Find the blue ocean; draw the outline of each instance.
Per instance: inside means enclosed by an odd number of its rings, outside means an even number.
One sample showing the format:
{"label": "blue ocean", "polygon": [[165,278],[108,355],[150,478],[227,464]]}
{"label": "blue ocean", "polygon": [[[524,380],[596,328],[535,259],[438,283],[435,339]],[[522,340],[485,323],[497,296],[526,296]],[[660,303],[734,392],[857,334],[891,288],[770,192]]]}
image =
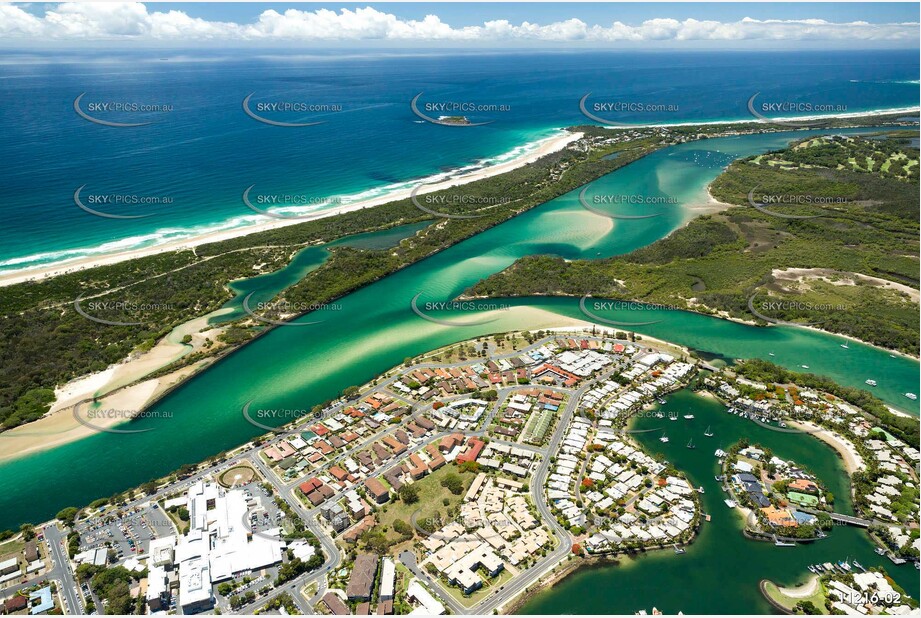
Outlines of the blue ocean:
{"label": "blue ocean", "polygon": [[[803,52],[391,52],[154,52],[4,52],[0,58],[0,117],[4,224],[0,229],[0,273],[143,247],[272,220],[248,208],[240,197],[248,187],[263,199],[261,208],[289,214],[313,212],[358,199],[379,196],[426,181],[514,158],[563,127],[591,123],[580,111],[579,100],[591,92],[591,100],[631,104],[612,108],[604,117],[628,123],[666,123],[750,120],[747,102],[757,92],[760,100],[828,104],[846,113],[915,107],[919,102],[917,51]],[[482,126],[462,127],[433,124],[414,115],[409,103],[419,94],[418,108],[433,118],[461,115]],[[78,115],[74,101],[82,94],[78,108],[94,118],[142,126],[121,127],[96,124]],[[271,121],[311,126],[279,126],[255,120],[244,112],[242,101],[250,95],[248,109]],[[95,211],[129,218],[100,217],[78,207],[73,197],[79,188],[81,203]]]}

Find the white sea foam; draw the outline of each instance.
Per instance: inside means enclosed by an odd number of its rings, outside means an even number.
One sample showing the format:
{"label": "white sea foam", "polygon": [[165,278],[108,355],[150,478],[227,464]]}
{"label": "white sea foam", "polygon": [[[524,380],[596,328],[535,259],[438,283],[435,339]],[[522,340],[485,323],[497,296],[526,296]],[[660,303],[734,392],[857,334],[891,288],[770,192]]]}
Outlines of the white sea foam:
{"label": "white sea foam", "polygon": [[[218,222],[184,228],[170,227],[93,246],[38,253],[0,261],[0,275],[9,275],[39,267],[66,267],[67,263],[77,260],[149,248],[169,242],[186,241],[220,232],[224,232],[266,223],[267,217],[254,213],[252,215],[236,216]],[[480,170],[514,161],[530,155],[541,148],[548,141],[560,137],[564,132],[558,129],[547,135],[545,131],[537,138],[496,156],[483,158],[471,164],[423,177],[376,186],[353,194],[331,195],[328,203],[284,206],[268,209],[272,213],[292,217],[307,217],[335,211],[351,204],[383,199],[389,195],[407,191],[421,184],[434,184],[462,177]]]}

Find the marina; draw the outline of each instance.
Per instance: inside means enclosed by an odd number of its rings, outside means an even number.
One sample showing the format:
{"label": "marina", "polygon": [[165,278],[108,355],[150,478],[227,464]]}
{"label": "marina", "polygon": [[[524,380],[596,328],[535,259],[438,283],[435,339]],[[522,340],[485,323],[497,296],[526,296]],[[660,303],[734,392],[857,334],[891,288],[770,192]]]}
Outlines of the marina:
{"label": "marina", "polygon": [[[883,567],[897,583],[917,599],[919,584],[917,572],[912,564],[897,565],[875,552],[876,548],[862,527],[834,526],[823,539],[790,547],[747,539],[742,533],[746,520],[731,497],[721,491],[722,477],[711,450],[683,448],[687,441],[701,434],[692,422],[669,426],[670,444],[657,441],[662,432],[633,434],[651,451],[660,453],[679,469],[687,471],[690,482],[707,490],[700,495],[702,511],[711,517],[688,548],[687,554],[676,560],[672,551],[648,552],[642,556],[621,558],[622,565],[581,570],[537,596],[522,611],[534,615],[558,612],[579,613],[606,597],[608,613],[632,612],[637,607],[649,606],[650,598],[666,613],[681,611],[694,614],[771,613],[771,607],[760,593],[758,583],[763,577],[790,587],[798,583],[808,566],[828,563],[839,574],[838,562],[846,558],[855,571],[854,560],[866,568]],[[844,472],[836,453],[811,435],[776,432],[724,412],[725,406],[712,398],[696,396],[689,388],[670,395],[670,403],[691,411],[729,444],[744,436],[773,450],[781,459],[797,461],[823,480],[834,495],[837,511],[852,513]],[[682,586],[670,590],[668,605],[660,603],[662,578],[685,582]],[[649,417],[636,419],[630,428],[640,430],[662,425],[660,420]],[[712,587],[713,578],[732,583],[732,594]],[[623,592],[612,599],[605,587],[615,582]],[[706,596],[698,593],[703,589],[714,591]],[[750,567],[753,563],[760,565],[756,571]]]}

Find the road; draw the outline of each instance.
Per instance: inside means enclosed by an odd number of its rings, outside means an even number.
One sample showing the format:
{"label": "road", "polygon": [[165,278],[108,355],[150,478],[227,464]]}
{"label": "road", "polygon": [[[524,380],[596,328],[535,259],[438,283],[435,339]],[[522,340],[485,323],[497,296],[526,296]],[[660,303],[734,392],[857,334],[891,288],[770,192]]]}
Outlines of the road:
{"label": "road", "polygon": [[[327,574],[341,565],[343,557],[332,536],[317,518],[320,508],[308,509],[295,493],[304,479],[319,474],[402,427],[406,423],[391,426],[334,456],[319,467],[296,479],[286,482],[276,476],[260,458],[259,451],[301,431],[306,419],[300,418],[294,425],[279,430],[267,441],[257,446],[251,443],[243,446],[220,463],[206,467],[180,482],[158,489],[155,493],[127,503],[127,508],[159,500],[186,490],[193,484],[207,477],[215,477],[222,471],[245,462],[253,466],[274,489],[277,496],[287,504],[319,541],[325,556],[324,564],[317,570],[301,575],[254,602],[234,611],[238,614],[250,614],[283,593],[288,593],[303,613],[308,614],[327,590]],[[470,608],[464,607],[421,570],[413,558],[401,554],[400,559],[414,574],[440,596],[455,614],[488,614],[508,602],[554,567],[571,552],[570,536],[556,521],[546,501],[544,486],[550,467],[550,456],[556,452],[581,398],[597,381],[605,379],[616,368],[612,367],[603,374],[586,382],[577,390],[550,386],[544,387],[567,393],[569,399],[546,448],[495,439],[495,443],[526,449],[543,455],[530,484],[532,498],[542,517],[556,538],[557,544],[553,551],[503,586],[499,591]],[[413,413],[404,417],[406,422],[431,409],[431,404],[414,404],[389,388],[393,383],[419,367],[449,367],[518,356],[546,344],[556,336],[551,335],[516,351],[494,356],[490,354],[488,359],[472,359],[450,364],[428,363],[395,370],[357,397],[382,390],[413,407]],[[55,526],[49,526],[56,538],[47,540],[53,552],[56,568],[44,578],[55,576],[64,581],[75,582],[62,544],[67,539]],[[521,384],[497,388],[498,398],[482,421],[480,427],[488,427],[502,404],[513,392],[526,387]],[[444,431],[430,435],[407,451],[386,461],[377,469],[382,470],[452,432]],[[336,415],[356,400],[340,399],[308,422],[317,422]],[[68,607],[82,610],[73,585],[63,585],[62,589]],[[299,592],[313,581],[318,583],[318,592],[308,601]],[[464,433],[469,436],[484,436],[486,429]],[[438,400],[445,401],[468,396],[460,394]],[[345,491],[336,494],[331,500],[338,500]]]}
{"label": "road", "polygon": [[61,582],[61,594],[67,606],[64,610],[65,613],[78,614],[83,612],[83,607],[76,589],[76,579],[71,569],[66,547],[66,533],[60,530],[56,525],[52,524],[44,527],[44,533],[46,545],[50,550],[54,568],[45,578],[49,579],[54,578]]}
{"label": "road", "polygon": [[553,551],[502,587],[500,591],[470,608],[466,613],[479,614],[489,614],[511,601],[555,567],[570,554],[572,545],[569,533],[560,526],[552,512],[545,494],[545,483],[550,470],[552,456],[556,454],[581,399],[597,382],[605,380],[618,369],[615,365],[594,378],[587,381],[577,389],[569,391],[570,396],[547,447],[547,455],[540,462],[530,484],[532,499],[542,518],[556,536],[557,544]]}

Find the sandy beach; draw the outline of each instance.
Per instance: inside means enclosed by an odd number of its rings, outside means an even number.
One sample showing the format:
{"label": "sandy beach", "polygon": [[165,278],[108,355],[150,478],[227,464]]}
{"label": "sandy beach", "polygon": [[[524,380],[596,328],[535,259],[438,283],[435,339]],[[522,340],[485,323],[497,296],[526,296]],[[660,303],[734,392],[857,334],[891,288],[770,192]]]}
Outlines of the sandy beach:
{"label": "sandy beach", "polygon": [[[193,248],[204,244],[222,241],[255,233],[284,227],[348,212],[355,211],[409,198],[413,189],[409,188],[375,198],[358,201],[304,218],[290,219],[279,219],[269,218],[265,223],[209,233],[194,237],[140,249],[76,259],[45,266],[8,272],[0,274],[0,287],[31,280],[37,280],[156,254]],[[534,147],[516,158],[497,164],[478,169],[438,182],[427,184],[417,194],[425,194],[499,175],[531,163],[548,154],[562,150],[582,137],[583,133],[570,133],[561,130],[559,134],[534,142]]]}
{"label": "sandy beach", "polygon": [[801,421],[795,422],[789,421],[788,424],[792,427],[810,432],[815,437],[829,445],[841,456],[846,472],[850,475],[859,470],[865,469],[866,465],[862,458],[851,443],[844,438],[823,427],[820,427],[808,421]]}
{"label": "sandy beach", "polygon": [[[873,110],[860,112],[835,113],[830,115],[819,114],[799,116],[787,116],[772,118],[770,119],[775,122],[798,123],[803,121],[818,120],[845,119],[882,116],[893,114],[908,114],[921,112],[921,107],[913,106],[907,107]],[[734,120],[727,120],[695,122],[659,123],[655,124],[631,125],[631,128],[640,128],[700,126],[713,126],[737,124],[764,124],[764,122],[753,117]],[[791,125],[788,130],[799,130],[800,128]],[[811,127],[801,127],[802,130],[807,130]]]}
{"label": "sandy beach", "polygon": [[[0,273],[0,287],[31,280],[37,280],[160,253],[188,249],[205,244],[234,238],[357,210],[408,198],[413,189],[406,189],[378,197],[356,201],[332,210],[317,213],[308,217],[287,220],[272,219],[263,223],[207,233],[194,237],[143,248],[63,261],[50,265]],[[582,137],[582,133],[570,133],[561,129],[559,134],[533,142],[534,148],[508,161],[498,164],[476,169],[442,181],[429,184],[417,193],[423,194],[437,191],[501,174],[533,162],[545,155],[561,150]],[[921,111],[920,107],[906,107],[852,113],[776,118],[777,121],[799,121],[823,119],[842,119],[879,116],[894,114],[912,114]],[[761,120],[744,119],[701,122],[686,122],[637,125],[633,128],[661,128],[691,126],[715,126],[737,124],[761,125]],[[710,195],[708,187],[708,203],[691,206],[688,210],[691,217],[720,211],[732,206],[718,201]]]}
{"label": "sandy beach", "polygon": [[813,575],[803,584],[791,588],[778,586],[778,590],[785,595],[791,598],[796,598],[798,599],[811,597],[819,591],[819,575]]}
{"label": "sandy beach", "polygon": [[[0,461],[5,461],[53,448],[88,437],[100,431],[113,428],[130,420],[129,411],[140,411],[149,402],[175,383],[188,377],[197,367],[192,365],[160,378],[143,381],[99,399],[99,409],[124,411],[124,414],[87,419],[88,402],[77,402],[62,406],[35,421],[4,432],[0,436],[0,444],[3,448],[0,454]],[[74,407],[76,403],[80,404],[77,413],[84,422],[80,422],[75,418]]]}
{"label": "sandy beach", "polygon": [[713,214],[724,211],[737,205],[726,203],[719,200],[713,196],[710,189],[710,185],[708,185],[706,191],[707,201],[703,204],[693,204],[685,207],[689,214],[694,218],[699,216]]}
{"label": "sandy beach", "polygon": [[[146,352],[132,356],[99,372],[80,377],[56,389],[56,399],[48,413],[38,420],[0,433],[0,443],[3,447],[0,462],[55,447],[87,437],[100,430],[110,429],[131,420],[130,411],[138,412],[167,389],[193,374],[206,360],[180,369],[165,376],[144,380],[143,378],[189,353],[202,350],[208,339],[215,341],[222,328],[206,329],[209,316],[202,316],[180,325]],[[93,418],[91,423],[78,420],[77,416],[86,421],[88,405],[95,397],[101,409],[116,409],[126,413],[100,418]],[[192,339],[189,345],[180,342],[187,333]]]}

